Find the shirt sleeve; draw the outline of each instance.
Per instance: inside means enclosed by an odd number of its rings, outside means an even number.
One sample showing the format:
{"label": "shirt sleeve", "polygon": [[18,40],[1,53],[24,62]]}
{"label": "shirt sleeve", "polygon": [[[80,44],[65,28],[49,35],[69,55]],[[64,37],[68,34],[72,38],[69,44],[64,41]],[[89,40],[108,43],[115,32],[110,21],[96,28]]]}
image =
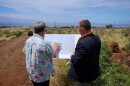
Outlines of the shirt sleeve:
{"label": "shirt sleeve", "polygon": [[82,64],[82,59],[83,61],[86,54],[86,50],[87,50],[83,44],[84,43],[79,43],[76,48],[76,51],[74,55],[72,56],[71,61],[75,68],[76,67],[77,67]]}
{"label": "shirt sleeve", "polygon": [[52,58],[54,57],[54,52],[51,45],[48,43],[46,43],[45,48],[47,55]]}
{"label": "shirt sleeve", "polygon": [[25,53],[26,53],[26,43],[25,43],[22,51]]}

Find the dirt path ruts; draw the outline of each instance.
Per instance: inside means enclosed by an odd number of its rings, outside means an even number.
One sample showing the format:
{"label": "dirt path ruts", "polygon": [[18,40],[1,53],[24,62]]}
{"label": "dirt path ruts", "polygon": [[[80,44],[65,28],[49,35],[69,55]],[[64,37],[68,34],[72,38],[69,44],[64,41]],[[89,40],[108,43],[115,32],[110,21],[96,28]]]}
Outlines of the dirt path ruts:
{"label": "dirt path ruts", "polygon": [[25,60],[25,56],[23,52],[22,53],[22,49],[24,45],[24,44],[28,37],[25,35],[20,37],[7,41],[0,42],[0,86],[28,86],[26,82],[28,81],[28,75],[26,71]]}

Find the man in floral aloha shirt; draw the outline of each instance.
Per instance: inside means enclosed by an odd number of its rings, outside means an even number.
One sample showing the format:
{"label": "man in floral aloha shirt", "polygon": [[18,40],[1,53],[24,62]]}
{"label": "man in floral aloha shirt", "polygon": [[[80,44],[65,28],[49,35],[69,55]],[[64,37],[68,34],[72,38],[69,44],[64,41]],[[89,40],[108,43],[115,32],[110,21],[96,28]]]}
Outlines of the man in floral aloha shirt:
{"label": "man in floral aloha shirt", "polygon": [[54,76],[55,74],[54,65],[52,59],[54,57],[55,57],[54,53],[56,49],[53,51],[52,47],[49,43],[44,40],[45,35],[46,31],[46,26],[44,22],[37,22],[35,26],[34,25],[34,30],[35,34],[26,41],[24,46],[23,51],[25,53],[26,57],[26,65],[27,71],[29,75],[30,79],[31,79],[34,86],[49,86],[50,79],[50,75]]}

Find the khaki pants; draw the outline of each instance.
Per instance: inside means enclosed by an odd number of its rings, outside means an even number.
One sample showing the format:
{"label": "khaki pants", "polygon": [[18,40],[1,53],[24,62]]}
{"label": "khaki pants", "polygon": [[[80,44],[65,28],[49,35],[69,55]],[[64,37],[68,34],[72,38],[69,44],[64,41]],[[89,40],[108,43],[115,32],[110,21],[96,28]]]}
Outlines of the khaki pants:
{"label": "khaki pants", "polygon": [[82,83],[78,82],[77,81],[77,86],[89,86],[91,85],[87,82]]}

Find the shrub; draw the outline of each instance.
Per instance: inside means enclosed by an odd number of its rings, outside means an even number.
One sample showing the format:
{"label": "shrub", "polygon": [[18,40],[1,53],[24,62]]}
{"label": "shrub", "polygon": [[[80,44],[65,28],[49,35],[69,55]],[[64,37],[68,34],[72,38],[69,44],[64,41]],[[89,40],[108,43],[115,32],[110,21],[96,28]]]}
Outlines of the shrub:
{"label": "shrub", "polygon": [[0,33],[5,34],[9,34],[10,33],[9,30],[2,30],[2,32]]}
{"label": "shrub", "polygon": [[0,34],[0,38],[1,37],[4,35]]}
{"label": "shrub", "polygon": [[122,35],[126,37],[129,36],[130,36],[130,29],[123,29],[122,31]]}
{"label": "shrub", "polygon": [[126,51],[129,51],[130,49],[130,42],[127,46]]}
{"label": "shrub", "polygon": [[15,32],[14,32],[7,34],[6,35],[7,38],[13,36],[20,37],[18,36],[22,35],[23,32],[19,31]]}
{"label": "shrub", "polygon": [[6,34],[6,38],[8,38],[15,35],[10,33],[8,34]]}
{"label": "shrub", "polygon": [[17,37],[18,37],[23,34],[22,33],[21,31],[16,31],[18,32],[13,32],[13,34]]}
{"label": "shrub", "polygon": [[112,24],[108,24],[110,25],[106,25],[107,30],[108,29],[113,27]]}

